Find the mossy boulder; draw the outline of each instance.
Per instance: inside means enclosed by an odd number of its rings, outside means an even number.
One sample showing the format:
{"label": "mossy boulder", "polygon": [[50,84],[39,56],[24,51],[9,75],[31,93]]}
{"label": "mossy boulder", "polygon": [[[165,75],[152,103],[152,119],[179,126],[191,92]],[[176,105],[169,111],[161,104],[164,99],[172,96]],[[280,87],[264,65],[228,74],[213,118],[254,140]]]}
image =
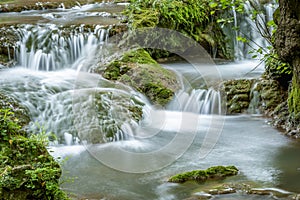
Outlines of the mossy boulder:
{"label": "mossy boulder", "polygon": [[247,112],[250,105],[251,100],[254,98],[254,94],[257,94],[255,98],[257,98],[257,102],[256,109],[260,110],[263,113],[267,114],[274,110],[279,104],[285,101],[286,97],[285,93],[280,85],[278,81],[270,79],[261,78],[257,80],[253,79],[244,79],[232,80],[226,81],[222,83],[221,89],[224,95],[227,108],[227,114],[233,114]]}
{"label": "mossy boulder", "polygon": [[47,145],[47,136],[39,134],[28,137],[28,133],[24,130],[24,126],[28,124],[30,119],[25,109],[21,106],[13,99],[2,94],[0,94],[0,175],[0,199],[11,200],[42,199],[67,199],[66,195],[59,187],[59,178],[61,174],[61,170],[59,165],[48,152],[45,146]]}
{"label": "mossy boulder", "polygon": [[142,49],[128,51],[113,60],[107,64],[99,67],[96,71],[102,74],[104,78],[111,80],[119,81],[130,86],[140,92],[144,94],[149,98],[152,103],[164,106],[172,99],[175,93],[179,88],[179,83],[175,73],[160,66],[146,51]]}
{"label": "mossy boulder", "polygon": [[183,172],[185,173],[178,174],[169,178],[168,182],[181,183],[185,183],[183,182],[190,181],[205,182],[205,181],[213,179],[213,180],[218,179],[222,179],[229,176],[237,175],[239,170],[234,166],[214,166],[204,170],[196,170],[188,172]]}
{"label": "mossy boulder", "polygon": [[9,140],[1,140],[1,154],[0,161],[1,159],[0,170],[1,175],[0,184],[0,199],[11,200],[40,199],[66,199],[65,194],[59,189],[59,178],[61,174],[61,170],[58,164],[49,154],[43,143],[38,140],[34,137],[28,138],[19,135],[9,136]]}

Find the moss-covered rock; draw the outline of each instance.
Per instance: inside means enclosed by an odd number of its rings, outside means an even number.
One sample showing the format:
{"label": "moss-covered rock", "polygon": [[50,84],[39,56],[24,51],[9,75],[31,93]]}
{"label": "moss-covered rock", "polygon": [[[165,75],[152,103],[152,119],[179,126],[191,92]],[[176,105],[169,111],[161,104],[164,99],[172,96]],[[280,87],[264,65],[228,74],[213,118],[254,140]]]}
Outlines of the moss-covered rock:
{"label": "moss-covered rock", "polygon": [[8,96],[1,93],[0,94],[0,109],[10,109],[12,112],[13,116],[12,116],[15,121],[18,125],[23,127],[23,126],[27,125],[30,121],[30,116],[29,118],[28,110],[22,106],[14,99]]}
{"label": "moss-covered rock", "polygon": [[176,77],[176,74],[173,72],[163,68],[154,60],[151,57],[146,51],[142,49],[128,51],[116,58],[112,61],[99,67],[96,71],[102,74],[104,78],[111,80],[116,80],[126,84],[132,87],[138,91],[146,95],[154,104],[158,104],[164,106],[174,97],[175,91],[179,89],[179,84]]}
{"label": "moss-covered rock", "polygon": [[27,137],[28,133],[22,128],[30,121],[25,109],[14,100],[4,95],[0,95],[0,159],[0,199],[5,200],[50,199],[67,199],[66,195],[59,187],[59,178],[61,174],[61,168],[48,152],[45,146],[47,141],[47,137],[43,135],[34,135]]}
{"label": "moss-covered rock", "polygon": [[245,112],[248,109],[250,101],[250,93],[253,81],[254,80],[243,79],[239,79],[237,80],[229,80],[222,83],[221,90],[224,95],[227,109],[227,114],[233,114]]}
{"label": "moss-covered rock", "polygon": [[[257,104],[255,108],[268,115],[282,102],[286,100],[286,96],[283,90],[278,81],[274,80],[270,80],[263,78],[262,79],[254,80],[245,79],[233,80],[225,81],[222,85],[221,89],[224,95],[227,108],[227,114],[231,114],[247,112],[250,105],[251,100],[256,97]],[[253,95],[256,94],[256,96]]]}
{"label": "moss-covered rock", "polygon": [[40,199],[67,199],[67,196],[59,189],[59,178],[61,174],[61,170],[58,164],[49,154],[43,143],[35,137],[27,138],[19,135],[9,136],[9,140],[1,140],[1,157],[0,172],[1,176],[0,183],[0,199],[11,200]]}
{"label": "moss-covered rock", "polygon": [[200,182],[205,182],[206,180],[215,179],[221,179],[230,176],[237,175],[239,170],[234,166],[213,166],[215,167],[211,167],[205,170],[196,170],[188,172],[181,173],[171,177],[168,181],[170,182],[179,183],[183,183],[187,181],[192,181],[192,180]]}

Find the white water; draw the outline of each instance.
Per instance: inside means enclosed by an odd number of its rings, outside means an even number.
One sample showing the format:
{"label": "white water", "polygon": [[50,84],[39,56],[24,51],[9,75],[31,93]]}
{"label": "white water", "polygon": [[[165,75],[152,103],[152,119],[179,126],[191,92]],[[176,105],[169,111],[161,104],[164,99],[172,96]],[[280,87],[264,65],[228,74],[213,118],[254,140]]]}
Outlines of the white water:
{"label": "white water", "polygon": [[[233,42],[234,49],[235,55],[234,55],[236,60],[242,60],[251,58],[252,55],[248,52],[260,48],[264,48],[266,51],[266,47],[271,45],[270,41],[266,40],[266,38],[262,36],[262,34],[268,38],[271,34],[273,29],[267,25],[268,21],[273,20],[273,14],[275,10],[279,5],[273,0],[269,3],[261,4],[259,0],[253,0],[254,3],[260,11],[257,15],[257,22],[252,21],[253,13],[252,15],[254,9],[248,1],[245,2],[245,14],[239,15],[233,6],[232,13],[234,21],[233,24],[235,28],[233,34],[234,35]],[[247,39],[249,42],[245,43],[237,39],[237,37],[241,37]]]}
{"label": "white water", "polygon": [[21,36],[19,44],[15,54],[19,65],[37,71],[54,71],[62,69],[71,68],[77,69],[81,66],[76,62],[86,58],[93,59],[93,55],[96,55],[96,51],[100,48],[107,39],[109,30],[103,29],[99,26],[95,27],[94,31],[90,32],[85,32],[82,27],[75,28],[75,30],[65,30],[55,25],[49,25],[42,25],[38,26],[34,25],[26,25],[22,28],[18,28],[19,35]]}
{"label": "white water", "polygon": [[[143,117],[147,120],[142,124],[148,124],[154,109],[143,95],[137,93],[130,88],[121,84],[115,84],[105,80],[98,75],[85,72],[96,63],[107,40],[109,30],[103,29],[99,26],[95,27],[94,31],[85,32],[83,25],[72,30],[67,30],[52,24],[43,25],[25,25],[16,30],[20,36],[20,40],[15,52],[18,67],[2,72],[1,89],[21,102],[30,112],[32,120],[29,129],[34,130],[44,129],[48,132],[56,133],[57,142],[69,145],[95,141],[94,137],[101,135],[96,142],[108,142],[128,139],[134,136],[141,136],[135,130],[138,124],[128,116],[126,109],[122,107],[122,102],[114,97],[128,99],[130,105],[135,107],[135,103],[129,98],[138,98],[145,104]],[[169,107],[169,111],[192,112],[198,114],[221,114],[220,93],[214,90],[195,89],[190,92],[184,88],[175,96],[177,97]],[[102,92],[108,92],[117,96],[113,97],[101,96],[101,103],[105,108],[105,116],[94,110],[97,105],[96,95]],[[104,136],[108,134],[114,135],[108,138]],[[182,105],[177,107],[176,103]],[[150,126],[156,125],[152,123]]]}

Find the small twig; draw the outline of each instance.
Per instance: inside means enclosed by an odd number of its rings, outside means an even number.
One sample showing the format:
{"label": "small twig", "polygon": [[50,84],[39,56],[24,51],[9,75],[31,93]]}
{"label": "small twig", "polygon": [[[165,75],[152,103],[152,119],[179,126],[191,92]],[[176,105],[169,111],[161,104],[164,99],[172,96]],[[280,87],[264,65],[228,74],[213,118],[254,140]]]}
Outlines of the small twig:
{"label": "small twig", "polygon": [[259,63],[259,65],[258,63],[255,67],[245,74],[243,75],[245,76],[257,69],[264,61],[265,60],[261,60]]}

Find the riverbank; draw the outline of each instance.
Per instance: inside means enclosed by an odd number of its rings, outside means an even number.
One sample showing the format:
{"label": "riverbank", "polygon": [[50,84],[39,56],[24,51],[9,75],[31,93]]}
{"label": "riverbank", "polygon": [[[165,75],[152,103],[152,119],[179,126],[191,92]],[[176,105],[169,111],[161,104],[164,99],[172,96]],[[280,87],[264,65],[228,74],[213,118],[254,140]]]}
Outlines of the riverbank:
{"label": "riverbank", "polygon": [[266,75],[262,75],[262,77],[257,79],[239,79],[226,81],[221,85],[221,89],[224,95],[227,109],[226,113],[229,115],[238,114],[260,114],[267,118],[270,124],[275,127],[284,134],[292,138],[296,139],[300,139],[300,123],[293,118],[290,114],[288,108],[288,91],[280,85],[278,81],[271,79],[266,77]]}

